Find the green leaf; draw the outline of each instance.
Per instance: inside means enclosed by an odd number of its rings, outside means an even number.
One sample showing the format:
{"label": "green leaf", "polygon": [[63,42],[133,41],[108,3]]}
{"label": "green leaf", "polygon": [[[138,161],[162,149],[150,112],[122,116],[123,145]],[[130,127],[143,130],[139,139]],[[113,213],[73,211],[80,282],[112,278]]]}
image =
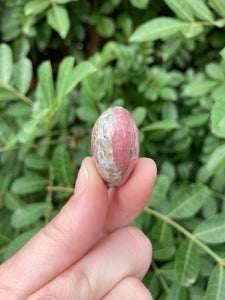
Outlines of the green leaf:
{"label": "green leaf", "polygon": [[32,169],[41,170],[45,170],[49,168],[49,162],[47,158],[39,156],[39,155],[35,153],[30,153],[32,154],[27,155],[24,161],[24,162],[26,166]]}
{"label": "green leaf", "polygon": [[225,218],[225,213],[221,213],[216,215],[211,218],[206,220],[201,223],[197,227],[194,231],[194,235],[200,240],[206,243],[215,244],[225,243],[225,221],[224,223]]}
{"label": "green leaf", "polygon": [[76,2],[80,0],[56,0],[54,1],[58,4],[65,4],[71,2]]}
{"label": "green leaf", "polygon": [[60,63],[58,72],[57,76],[56,87],[57,97],[57,101],[62,101],[66,94],[66,89],[65,91],[66,85],[71,75],[73,69],[74,63],[74,57],[68,56],[69,57],[65,57],[61,63]]}
{"label": "green leaf", "polygon": [[95,108],[85,105],[81,105],[77,110],[77,116],[82,120],[92,125],[92,123],[93,125],[98,117],[98,112]]}
{"label": "green leaf", "polygon": [[172,247],[174,242],[173,239],[173,233],[171,228],[166,221],[159,221],[153,226],[151,234],[151,237],[153,237],[160,242],[160,244],[164,246],[165,247]]}
{"label": "green leaf", "polygon": [[13,227],[17,228],[21,228],[25,227],[34,223],[42,217],[49,213],[51,209],[51,204],[49,203],[44,202],[42,203],[37,203],[27,204],[25,207],[16,209],[14,213],[12,214],[11,223]]}
{"label": "green leaf", "polygon": [[195,16],[199,19],[205,21],[209,21],[211,24],[214,21],[213,16],[210,10],[207,5],[206,5],[204,1],[200,0],[188,0],[187,2],[189,6],[190,6],[193,11]]}
{"label": "green leaf", "polygon": [[197,212],[203,205],[206,201],[209,194],[208,188],[200,183],[196,183],[186,187],[181,188],[179,192],[177,192],[172,201],[170,207],[170,212],[168,213],[168,217],[178,219],[187,218],[195,215]]}
{"label": "green leaf", "polygon": [[141,107],[141,106],[133,110],[132,115],[133,118],[137,126],[141,125],[144,121],[146,117],[147,113],[147,109],[145,107]]}
{"label": "green leaf", "polygon": [[0,44],[0,79],[1,79],[6,83],[8,83],[10,80],[12,74],[13,68],[13,61],[11,48],[6,44],[2,43],[4,44]]}
{"label": "green leaf", "polygon": [[175,89],[169,87],[165,87],[160,90],[160,95],[164,100],[171,101],[176,101],[177,99],[177,93]]}
{"label": "green leaf", "polygon": [[205,294],[204,299],[205,300],[210,300],[214,299],[219,300],[224,300],[225,290],[225,270],[224,266],[217,264],[213,270],[209,279]]}
{"label": "green leaf", "polygon": [[47,107],[51,107],[54,101],[54,85],[53,81],[52,72],[51,62],[50,61],[46,61],[42,63],[41,64],[38,69],[38,78],[43,95],[44,96],[47,103]]}
{"label": "green leaf", "polygon": [[72,162],[67,150],[65,147],[60,145],[60,146],[54,149],[52,160],[53,172],[55,177],[59,184],[63,184],[69,187],[74,185],[74,171],[72,167]]}
{"label": "green leaf", "polygon": [[19,132],[18,134],[18,138],[21,143],[25,143],[32,140],[39,131],[41,129],[37,126],[40,120],[38,119],[33,120],[31,119],[32,120],[25,121],[22,128]]}
{"label": "green leaf", "polygon": [[151,198],[149,204],[150,207],[158,206],[159,204],[165,200],[170,184],[170,182],[167,175],[161,174],[160,173],[157,177],[155,182],[153,186],[153,190]]}
{"label": "green leaf", "polygon": [[185,300],[189,299],[187,297],[187,289],[179,285],[178,283],[174,282],[170,288],[165,299],[166,300]]}
{"label": "green leaf", "polygon": [[14,79],[16,88],[22,93],[24,94],[28,91],[32,77],[32,65],[31,61],[27,58],[22,58],[15,64],[14,71]]}
{"label": "green leaf", "polygon": [[222,69],[219,64],[214,63],[210,63],[206,65],[205,69],[207,74],[211,79],[216,80],[222,80],[220,81],[224,80],[225,77]]}
{"label": "green leaf", "polygon": [[174,103],[168,102],[167,103],[163,103],[162,108],[162,119],[167,120],[177,120],[178,116],[178,112],[177,107]]}
{"label": "green leaf", "polygon": [[202,300],[204,296],[204,291],[201,287],[195,286],[194,286],[189,289],[190,297],[189,299],[192,300]]}
{"label": "green leaf", "polygon": [[25,232],[17,236],[7,247],[4,253],[4,259],[6,260],[8,259],[16,253],[39,231],[39,229],[37,228]]}
{"label": "green leaf", "polygon": [[28,176],[22,176],[24,177],[17,178],[13,183],[11,189],[11,191],[15,193],[16,194],[20,194],[24,195],[27,194],[41,191],[45,189],[45,188],[48,184],[48,179],[38,176],[32,176],[34,177]]}
{"label": "green leaf", "polygon": [[11,103],[13,104],[8,105],[7,111],[7,115],[9,116],[18,117],[23,117],[31,114],[31,106],[27,105],[27,103],[20,101],[22,102]]}
{"label": "green leaf", "polygon": [[153,259],[160,261],[164,261],[169,260],[173,258],[176,250],[176,247],[174,245],[170,247],[168,247],[164,245],[159,242],[155,243],[153,243],[154,252],[153,255]]}
{"label": "green leaf", "polygon": [[139,26],[131,36],[129,40],[131,42],[136,42],[153,41],[159,39],[168,37],[176,33],[178,33],[185,24],[185,23],[182,22],[173,18],[167,17],[158,17],[143,24]]}
{"label": "green leaf", "polygon": [[180,127],[180,124],[175,121],[171,120],[164,120],[160,121],[156,121],[151,124],[148,125],[142,128],[141,127],[141,131],[145,132],[145,131],[162,130],[171,130],[176,129]]}
{"label": "green leaf", "polygon": [[100,35],[105,38],[109,38],[110,37],[114,34],[115,30],[115,24],[112,18],[106,17],[100,17],[97,23],[97,30]]}
{"label": "green leaf", "polygon": [[54,4],[52,8],[48,10],[47,17],[47,21],[50,26],[59,34],[62,39],[63,39],[67,36],[70,26],[70,21],[67,9],[64,7],[56,5],[55,6]]}
{"label": "green leaf", "polygon": [[225,47],[219,52],[223,59],[225,59]]}
{"label": "green leaf", "polygon": [[5,205],[9,210],[13,211],[17,209],[18,208],[22,207],[22,204],[20,199],[18,195],[8,192],[6,195],[5,201]]}
{"label": "green leaf", "polygon": [[187,239],[184,239],[179,246],[179,247],[176,253],[175,262],[175,268],[177,279],[181,286],[188,287],[194,284],[198,276],[200,267],[200,262],[197,245],[191,240]]}
{"label": "green leaf", "polygon": [[46,9],[49,6],[51,2],[48,0],[34,0],[27,3],[24,8],[25,14],[26,15],[35,15],[40,13]]}
{"label": "green leaf", "polygon": [[190,83],[186,85],[185,86],[183,91],[183,95],[187,97],[197,97],[205,95],[210,91],[211,91],[212,88],[217,85],[217,81],[205,80],[203,81],[195,81]]}
{"label": "green leaf", "polygon": [[70,78],[68,80],[65,84],[65,95],[66,95],[81,81],[86,77],[96,71],[98,70],[90,63],[91,62],[85,61],[80,63],[74,68],[74,69],[71,74]]}
{"label": "green leaf", "polygon": [[130,0],[130,3],[135,7],[139,9],[146,9],[149,3],[149,0]]}
{"label": "green leaf", "polygon": [[214,149],[214,150],[209,157],[206,163],[205,167],[205,171],[208,172],[209,176],[217,173],[225,167],[225,144],[224,144]]}
{"label": "green leaf", "polygon": [[211,115],[212,133],[216,136],[221,138],[225,138],[225,98],[223,97],[222,97],[216,101],[213,106],[211,111]]}
{"label": "green leaf", "polygon": [[209,4],[220,16],[225,17],[225,4],[224,0],[209,0]]}
{"label": "green leaf", "polygon": [[191,8],[188,6],[187,1],[188,0],[165,0],[166,4],[170,7],[179,18],[192,22],[194,21],[193,13]]}
{"label": "green leaf", "polygon": [[200,113],[191,115],[190,115],[184,118],[182,123],[188,127],[190,128],[201,127],[206,124],[208,123],[209,115],[209,113],[207,112]]}
{"label": "green leaf", "polygon": [[1,87],[1,82],[0,85],[0,102],[5,101],[11,101],[19,99],[17,95],[12,92]]}
{"label": "green leaf", "polygon": [[21,59],[22,58],[27,56],[31,46],[28,39],[24,37],[23,37],[16,39],[12,46],[13,54],[15,61],[17,61]]}
{"label": "green leaf", "polygon": [[183,26],[182,30],[182,34],[187,38],[192,38],[198,35],[202,32],[204,28],[201,24],[202,23],[197,24],[199,23],[191,23],[189,24],[188,24],[184,26]]}

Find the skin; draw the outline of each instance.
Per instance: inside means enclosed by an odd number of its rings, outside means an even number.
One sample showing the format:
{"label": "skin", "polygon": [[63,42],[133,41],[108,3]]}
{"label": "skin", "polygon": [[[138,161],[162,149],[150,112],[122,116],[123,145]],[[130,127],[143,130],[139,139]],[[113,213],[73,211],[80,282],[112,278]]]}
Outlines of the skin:
{"label": "skin", "polygon": [[18,252],[0,266],[0,299],[15,300],[39,300],[43,299],[68,300],[78,299],[83,300],[130,300],[134,299],[147,300],[153,299],[149,292],[141,282],[150,265],[152,251],[151,244],[147,237],[138,229],[130,226],[131,222],[137,217],[149,201],[152,190],[152,186],[156,176],[156,167],[154,162],[147,158],[140,158],[128,181],[120,187],[108,189],[97,170],[93,158],[89,157],[83,161],[76,183],[75,192],[57,216],[45,227],[39,232]]}

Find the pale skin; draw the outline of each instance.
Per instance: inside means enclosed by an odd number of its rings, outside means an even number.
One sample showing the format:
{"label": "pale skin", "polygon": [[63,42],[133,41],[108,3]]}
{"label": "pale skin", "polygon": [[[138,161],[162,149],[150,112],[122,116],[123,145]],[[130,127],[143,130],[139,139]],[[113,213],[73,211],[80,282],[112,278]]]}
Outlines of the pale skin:
{"label": "pale skin", "polygon": [[75,187],[75,195],[71,197],[57,216],[45,227],[39,232],[18,252],[0,266],[0,300],[42,300],[46,299],[59,300],[152,300],[150,293],[141,281],[148,269],[151,261],[152,249],[149,239],[138,229],[129,225],[136,218],[147,204],[151,196],[153,183],[156,176],[156,167],[154,162],[147,158],[140,158],[128,181],[121,187],[108,189],[97,171],[93,158],[87,157],[82,164]]}

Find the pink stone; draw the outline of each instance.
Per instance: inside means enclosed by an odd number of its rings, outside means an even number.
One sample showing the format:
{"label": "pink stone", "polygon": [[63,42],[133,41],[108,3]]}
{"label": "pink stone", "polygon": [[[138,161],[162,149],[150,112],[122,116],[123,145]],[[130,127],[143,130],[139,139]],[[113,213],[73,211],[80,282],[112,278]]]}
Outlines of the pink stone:
{"label": "pink stone", "polygon": [[134,168],[139,156],[139,135],[137,127],[130,113],[125,109],[121,107],[111,107],[101,114],[101,115],[97,120],[93,128],[91,140],[92,152],[98,169],[103,179],[110,187],[123,185],[129,177]]}

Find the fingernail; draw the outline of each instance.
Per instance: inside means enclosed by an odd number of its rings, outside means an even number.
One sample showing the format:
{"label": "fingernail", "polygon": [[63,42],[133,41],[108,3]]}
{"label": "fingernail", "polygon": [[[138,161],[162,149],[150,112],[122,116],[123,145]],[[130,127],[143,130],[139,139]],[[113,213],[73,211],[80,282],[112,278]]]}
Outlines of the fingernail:
{"label": "fingernail", "polygon": [[76,181],[75,187],[74,198],[75,199],[81,195],[81,194],[85,189],[87,184],[88,178],[88,174],[87,170],[85,166],[85,162],[83,160],[83,162],[78,173],[78,175]]}

